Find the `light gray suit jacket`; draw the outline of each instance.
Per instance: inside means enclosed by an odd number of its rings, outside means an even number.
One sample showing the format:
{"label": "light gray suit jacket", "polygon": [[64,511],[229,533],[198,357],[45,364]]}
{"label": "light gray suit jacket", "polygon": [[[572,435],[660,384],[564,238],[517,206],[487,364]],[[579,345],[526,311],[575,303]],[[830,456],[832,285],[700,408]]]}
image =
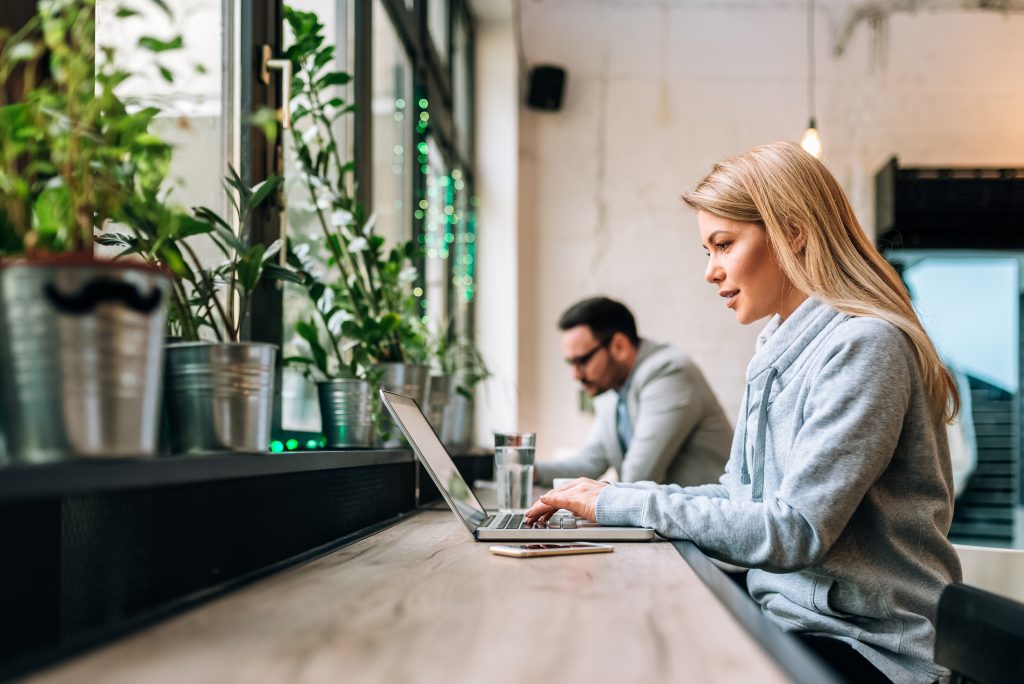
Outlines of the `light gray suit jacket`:
{"label": "light gray suit jacket", "polygon": [[690,485],[718,482],[729,455],[733,432],[720,405],[697,366],[681,351],[673,346],[642,339],[626,393],[626,400],[633,436],[627,452],[623,455],[616,428],[616,407],[619,394],[609,390],[595,398],[596,418],[586,445],[580,453],[571,458],[537,465],[540,482],[549,483],[555,477],[599,477],[610,467],[615,469],[623,482],[649,481]]}

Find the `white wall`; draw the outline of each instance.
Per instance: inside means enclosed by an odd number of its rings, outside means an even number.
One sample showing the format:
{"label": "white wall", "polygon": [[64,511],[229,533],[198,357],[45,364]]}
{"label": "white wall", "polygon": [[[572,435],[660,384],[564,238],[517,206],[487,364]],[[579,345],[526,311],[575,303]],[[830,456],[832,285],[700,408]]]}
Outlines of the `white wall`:
{"label": "white wall", "polygon": [[[493,284],[518,294],[518,427],[538,431],[539,457],[583,443],[590,418],[577,410],[576,389],[562,361],[555,322],[565,306],[598,292],[624,300],[635,310],[642,335],[679,344],[699,362],[731,418],[738,410],[745,368],[760,324],[740,327],[703,280],[705,261],[693,216],[678,199],[680,191],[697,183],[715,160],[762,142],[799,138],[807,121],[805,3],[628,2],[624,0],[561,0],[521,3],[524,53],[529,64],[555,63],[568,69],[568,83],[562,111],[553,114],[521,109],[519,123],[519,250],[517,272],[511,280]],[[842,57],[832,55],[833,36],[852,4],[819,2],[817,33],[817,117],[825,147],[824,160],[846,188],[865,228],[873,234],[873,174],[894,153],[904,165],[1024,165],[1024,14],[952,11],[895,15],[880,33],[858,25]],[[491,319],[501,330],[489,330],[481,283],[480,334],[506,334],[507,324]],[[494,240],[494,226],[481,220],[481,240]],[[478,154],[486,166],[486,146]]]}

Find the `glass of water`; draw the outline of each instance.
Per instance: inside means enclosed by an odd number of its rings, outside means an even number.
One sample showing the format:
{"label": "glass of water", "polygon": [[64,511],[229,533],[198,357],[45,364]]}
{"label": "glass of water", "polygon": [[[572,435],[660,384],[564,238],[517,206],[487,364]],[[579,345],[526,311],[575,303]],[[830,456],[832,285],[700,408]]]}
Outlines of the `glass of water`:
{"label": "glass of water", "polygon": [[532,503],[532,490],[535,454],[535,432],[508,432],[495,434],[495,477],[497,488],[497,503],[500,511],[525,512]]}

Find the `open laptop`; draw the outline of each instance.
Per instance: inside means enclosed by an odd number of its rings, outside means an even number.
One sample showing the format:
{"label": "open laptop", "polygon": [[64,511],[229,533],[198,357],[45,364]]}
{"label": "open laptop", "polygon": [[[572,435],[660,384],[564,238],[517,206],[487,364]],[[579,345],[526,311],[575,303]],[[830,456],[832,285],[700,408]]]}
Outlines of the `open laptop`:
{"label": "open laptop", "polygon": [[433,430],[419,406],[413,399],[380,389],[381,400],[411,445],[414,451],[455,515],[478,541],[569,541],[641,541],[653,539],[656,533],[650,528],[618,527],[604,527],[560,512],[545,527],[525,526],[522,514],[499,513],[488,514],[458,471],[449,454]]}

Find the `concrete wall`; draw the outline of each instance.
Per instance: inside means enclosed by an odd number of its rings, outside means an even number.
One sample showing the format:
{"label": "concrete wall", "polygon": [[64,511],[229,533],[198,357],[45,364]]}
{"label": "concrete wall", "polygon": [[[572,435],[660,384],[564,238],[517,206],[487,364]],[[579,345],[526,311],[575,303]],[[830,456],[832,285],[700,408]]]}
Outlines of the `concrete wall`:
{"label": "concrete wall", "polygon": [[[738,410],[744,374],[760,324],[740,327],[703,278],[705,263],[694,216],[677,200],[681,190],[697,183],[715,160],[763,142],[800,137],[808,119],[805,3],[627,2],[623,0],[561,0],[521,2],[522,44],[528,64],[553,63],[568,69],[568,83],[563,110],[554,114],[519,109],[518,251],[503,256],[516,262],[515,274],[488,274],[488,251],[505,228],[481,220],[481,268],[480,341],[491,360],[493,336],[512,346],[512,325],[517,325],[516,426],[538,431],[539,459],[582,444],[591,418],[578,410],[577,392],[561,358],[556,320],[563,309],[577,299],[600,292],[624,300],[635,310],[642,335],[679,344],[699,362],[731,418]],[[905,14],[855,28],[841,57],[832,52],[839,29],[855,8],[851,3],[820,3],[816,22],[817,116],[825,147],[823,160],[846,188],[865,228],[873,234],[873,174],[894,153],[905,164],[1024,166],[1024,14],[951,10]],[[488,310],[486,287],[501,288],[506,302],[518,296],[515,306],[500,313]],[[480,135],[486,132],[489,104],[482,100]],[[492,163],[484,139],[479,154],[483,169]],[[483,415],[481,435],[490,417]]]}

